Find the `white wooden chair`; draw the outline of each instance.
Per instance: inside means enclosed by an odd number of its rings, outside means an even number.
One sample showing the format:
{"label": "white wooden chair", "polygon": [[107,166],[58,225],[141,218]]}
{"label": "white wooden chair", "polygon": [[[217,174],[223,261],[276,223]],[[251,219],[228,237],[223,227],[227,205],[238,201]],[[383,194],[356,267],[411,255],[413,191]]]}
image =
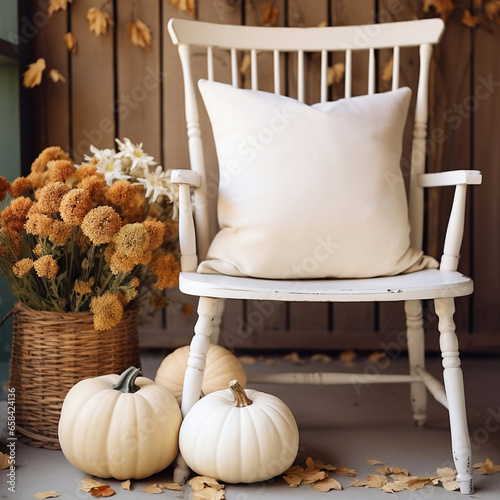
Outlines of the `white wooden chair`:
{"label": "white wooden chair", "polygon": [[[182,412],[184,416],[199,398],[209,342],[217,342],[225,299],[340,302],[403,301],[407,317],[407,335],[410,370],[408,375],[377,375],[373,382],[406,382],[411,384],[411,400],[416,424],[423,425],[426,417],[426,388],[449,410],[453,452],[461,493],[473,493],[470,443],[467,425],[463,381],[454,321],[454,298],[473,293],[473,281],[457,271],[463,232],[467,184],[481,184],[481,172],[467,170],[425,173],[428,106],[428,83],[432,46],[440,41],[444,26],[440,19],[390,23],[371,26],[308,28],[272,28],[219,25],[187,20],[171,19],[168,26],[169,33],[180,54],[184,80],[185,106],[191,169],[173,171],[172,180],[179,185],[181,262],[180,291],[199,297],[198,315],[184,385]],[[206,52],[208,64],[207,79],[215,81],[214,50],[225,49],[229,55],[232,85],[237,88],[240,83],[239,66],[242,54],[250,54],[252,90],[258,89],[258,55],[267,50],[274,72],[275,94],[282,93],[282,52],[288,52],[297,68],[297,99],[303,102],[305,94],[305,52],[318,52],[321,65],[319,86],[322,103],[328,98],[327,71],[330,52],[343,52],[345,64],[345,98],[352,96],[352,55],[360,50],[368,52],[368,94],[375,94],[375,50],[393,49],[393,91],[399,87],[400,49],[418,45],[420,58],[419,77],[414,118],[409,201],[409,213],[412,247],[422,249],[424,217],[424,189],[436,186],[456,186],[439,269],[428,269],[396,276],[355,279],[276,280],[197,273],[197,266],[205,257],[216,230],[211,225],[210,207],[195,84],[193,76],[191,56],[203,48]],[[439,320],[440,343],[444,370],[444,386],[425,370],[424,333],[421,300],[433,299]],[[280,374],[273,378],[259,377],[251,380],[290,383],[350,383],[352,379],[349,374]],[[177,481],[183,481],[189,472],[181,458],[175,473]]]}

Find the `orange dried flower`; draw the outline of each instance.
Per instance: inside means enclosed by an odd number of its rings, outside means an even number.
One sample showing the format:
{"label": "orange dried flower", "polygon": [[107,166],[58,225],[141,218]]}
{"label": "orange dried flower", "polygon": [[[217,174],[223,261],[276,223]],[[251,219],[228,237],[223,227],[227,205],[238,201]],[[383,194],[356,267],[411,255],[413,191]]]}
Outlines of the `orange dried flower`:
{"label": "orange dried flower", "polygon": [[28,258],[24,258],[16,262],[13,266],[13,273],[18,277],[22,277],[30,271],[33,267],[34,263],[32,259]]}
{"label": "orange dried flower", "polygon": [[84,218],[92,208],[92,201],[88,193],[82,189],[73,189],[65,194],[61,200],[59,211],[63,220],[67,223],[76,225],[81,224]]}
{"label": "orange dried flower", "polygon": [[31,165],[31,171],[37,173],[44,173],[47,169],[47,165],[50,161],[55,160],[69,160],[69,154],[57,146],[52,146],[44,149]]}
{"label": "orange dried flower", "polygon": [[160,252],[151,263],[150,268],[151,272],[158,278],[153,287],[162,290],[166,288],[177,286],[180,270],[180,266],[171,253]]}
{"label": "orange dried flower", "polygon": [[0,214],[0,222],[11,229],[20,233],[22,232],[27,216],[29,210],[33,204],[32,200],[26,197],[20,197],[13,200],[8,207],[5,208]]}
{"label": "orange dried flower", "polygon": [[125,207],[129,206],[133,203],[136,191],[135,187],[127,181],[123,180],[117,180],[110,186],[106,194],[107,199],[113,204],[119,207]]}
{"label": "orange dried flower", "polygon": [[85,178],[97,174],[97,168],[95,164],[89,163],[87,164],[83,164],[78,167],[75,173],[75,177],[77,181],[78,182],[79,182]]}
{"label": "orange dried flower", "polygon": [[67,185],[62,182],[51,182],[38,191],[38,212],[50,215],[57,213],[58,211],[63,197],[70,189]]}
{"label": "orange dried flower", "polygon": [[94,328],[97,330],[106,330],[112,328],[118,324],[123,315],[123,306],[118,297],[118,296],[108,291],[98,297],[93,297],[90,305],[90,309],[94,315]]}
{"label": "orange dried flower", "polygon": [[140,281],[138,277],[133,277],[131,281],[130,282],[130,286],[136,288],[140,285]]}
{"label": "orange dried flower", "polygon": [[32,251],[35,256],[40,257],[43,253],[43,252],[42,248],[41,243],[37,243],[33,249]]}
{"label": "orange dried flower", "polygon": [[92,293],[92,289],[91,285],[88,281],[84,281],[76,279],[73,285],[73,291],[78,294],[83,295],[91,294]]}
{"label": "orange dried flower", "polygon": [[170,219],[169,219],[164,222],[165,228],[165,233],[164,237],[165,241],[169,242],[173,242],[177,240],[178,236],[178,221]]}
{"label": "orange dried flower", "polygon": [[34,262],[34,267],[36,272],[39,277],[54,278],[59,270],[59,266],[58,264],[51,255],[47,255],[39,258]]}
{"label": "orange dried flower", "polygon": [[31,180],[25,177],[18,177],[12,182],[10,186],[9,193],[11,196],[16,198],[22,196],[26,192],[34,188],[33,187]]}
{"label": "orange dried flower", "polygon": [[5,199],[11,185],[3,176],[0,176],[0,202],[1,202]]}
{"label": "orange dried flower", "polygon": [[148,250],[150,242],[148,231],[146,229],[141,223],[136,223],[132,224],[127,224],[120,228],[115,240],[116,251],[129,257],[139,259]]}
{"label": "orange dried flower", "polygon": [[154,250],[158,248],[162,244],[165,233],[165,225],[160,221],[152,219],[149,219],[145,221],[144,220],[143,224],[149,236],[150,243],[149,246],[149,250]]}
{"label": "orange dried flower", "polygon": [[37,235],[42,238],[45,238],[49,236],[51,231],[53,219],[48,216],[44,214],[38,213],[33,213],[29,215],[29,216],[25,224],[25,229],[27,233]]}
{"label": "orange dried flower", "polygon": [[72,160],[68,159],[69,160],[53,160],[48,163],[47,167],[49,174],[49,180],[53,182],[64,182],[68,179],[75,174],[76,170]]}
{"label": "orange dried flower", "polygon": [[112,207],[106,206],[100,206],[93,209],[85,216],[81,225],[81,228],[85,235],[89,237],[92,242],[96,245],[98,245],[110,242],[120,229],[121,225],[121,219],[117,212]]}
{"label": "orange dried flower", "polygon": [[52,223],[50,231],[49,236],[50,241],[56,245],[60,246],[64,246],[68,241],[71,235],[73,226],[63,221],[55,220]]}
{"label": "orange dried flower", "polygon": [[[7,243],[10,247],[14,255],[17,256],[21,253],[21,248],[22,238],[21,233],[5,225],[0,231],[0,232],[5,239]],[[7,255],[7,247],[5,247],[6,252],[1,255]]]}
{"label": "orange dried flower", "polygon": [[31,172],[27,177],[28,180],[31,184],[33,188],[34,189],[42,187],[45,185],[47,175],[45,171],[45,173],[39,172]]}
{"label": "orange dried flower", "polygon": [[138,264],[137,259],[130,257],[124,254],[115,252],[111,256],[109,260],[110,264],[110,268],[113,274],[117,274],[121,272],[126,273],[131,272],[134,268]]}
{"label": "orange dried flower", "polygon": [[164,308],[166,304],[166,300],[164,296],[160,295],[152,295],[150,299],[150,303],[152,304],[155,309],[160,309]]}
{"label": "orange dried flower", "polygon": [[103,174],[98,173],[84,178],[78,183],[78,187],[87,191],[94,204],[99,204],[105,202],[105,194],[108,188],[105,178]]}

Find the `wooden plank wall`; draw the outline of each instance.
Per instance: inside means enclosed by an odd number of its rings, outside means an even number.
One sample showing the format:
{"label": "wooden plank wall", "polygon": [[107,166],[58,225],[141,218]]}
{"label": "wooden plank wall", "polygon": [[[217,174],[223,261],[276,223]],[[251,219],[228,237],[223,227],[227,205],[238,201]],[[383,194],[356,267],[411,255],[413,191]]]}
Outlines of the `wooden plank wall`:
{"label": "wooden plank wall", "polygon": [[[66,11],[59,11],[38,31],[33,44],[33,57],[46,57],[48,68],[56,67],[67,79],[65,84],[46,81],[32,91],[35,104],[33,123],[36,138],[35,151],[57,144],[71,151],[77,162],[89,151],[90,143],[100,148],[113,147],[114,137],[128,137],[134,142],[143,142],[145,150],[167,168],[188,168],[188,156],[183,105],[182,77],[177,53],[166,32],[166,24],[171,17],[189,17],[166,1],[124,0],[107,2],[105,8],[114,18],[114,26],[107,35],[97,37],[89,31],[86,12],[95,3],[88,0],[75,0]],[[477,292],[471,297],[459,299],[456,318],[463,350],[476,351],[500,350],[499,332],[500,316],[500,235],[495,230],[500,224],[500,205],[498,201],[500,146],[493,136],[500,110],[500,67],[497,56],[500,39],[500,26],[491,23],[473,30],[463,25],[458,12],[448,20],[446,34],[433,59],[430,124],[437,132],[429,139],[429,171],[466,168],[482,169],[485,181],[483,187],[472,189],[467,209],[467,222],[460,271],[474,275]],[[360,349],[382,349],[395,341],[404,349],[404,316],[401,304],[288,304],[277,302],[247,303],[243,301],[231,301],[226,304],[221,341],[232,348],[341,349],[352,347]],[[275,0],[278,26],[348,25],[411,19],[423,16],[421,3],[396,0]],[[170,307],[141,332],[142,346],[171,347],[187,343],[191,337],[196,315],[186,318],[180,314],[181,303],[195,301],[172,291]],[[195,18],[210,22],[259,25],[268,0],[199,0]],[[440,256],[446,216],[436,217],[438,210],[449,210],[453,191],[433,189],[428,192],[426,242],[429,253]],[[136,16],[148,24],[153,34],[152,48],[147,50],[132,45],[125,31],[134,9]],[[416,80],[417,51],[409,51],[401,70],[401,86]],[[437,348],[436,322],[431,303],[425,305],[429,349]],[[228,53],[216,52],[216,71],[229,79]],[[391,54],[381,51],[378,55],[378,87],[384,90],[388,85],[380,75]],[[77,53],[68,54],[61,38],[70,30],[78,40]],[[405,173],[410,154],[411,133],[406,133],[402,168]],[[263,90],[272,88],[271,76],[260,70],[259,82]],[[205,76],[206,58],[200,52],[195,76]],[[288,60],[287,84],[294,89],[294,61]],[[306,62],[312,74],[319,72],[319,58],[309,57]],[[365,56],[353,59],[358,69],[366,66]],[[340,85],[331,90],[332,98],[342,97],[342,89]],[[312,89],[307,96],[309,102],[316,102],[320,97]],[[215,159],[213,143],[207,140],[208,157]],[[39,1],[38,7],[45,10],[48,2]],[[354,87],[354,93],[361,94],[367,89]],[[242,74],[242,84],[248,86],[248,78]]]}

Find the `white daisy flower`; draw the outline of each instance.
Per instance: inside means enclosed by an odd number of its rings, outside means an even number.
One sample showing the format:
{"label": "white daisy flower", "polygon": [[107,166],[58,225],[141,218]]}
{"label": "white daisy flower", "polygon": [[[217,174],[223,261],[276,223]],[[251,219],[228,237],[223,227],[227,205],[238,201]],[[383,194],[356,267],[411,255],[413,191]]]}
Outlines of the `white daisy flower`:
{"label": "white daisy flower", "polygon": [[155,202],[159,196],[167,196],[172,201],[174,201],[174,195],[170,179],[170,171],[163,171],[163,166],[157,166],[155,170],[151,172],[149,171],[145,171],[145,178],[137,178],[137,182],[141,184],[146,188],[146,193],[145,195],[148,199],[151,195],[151,202]]}
{"label": "white daisy flower", "polygon": [[94,156],[90,157],[86,154],[84,158],[87,162],[95,158],[98,160],[96,164],[97,172],[104,174],[107,185],[109,186],[117,179],[127,179],[131,178],[123,170],[122,162],[117,156],[114,150],[110,149],[106,149],[100,150],[91,144],[90,149]]}
{"label": "white daisy flower", "polygon": [[132,162],[130,169],[131,172],[138,167],[145,167],[145,169],[156,164],[153,157],[146,154],[143,150],[143,143],[137,144],[134,145],[128,138],[124,138],[124,141],[122,142],[118,139],[116,139],[120,151],[116,154],[116,158],[126,158],[131,160]]}

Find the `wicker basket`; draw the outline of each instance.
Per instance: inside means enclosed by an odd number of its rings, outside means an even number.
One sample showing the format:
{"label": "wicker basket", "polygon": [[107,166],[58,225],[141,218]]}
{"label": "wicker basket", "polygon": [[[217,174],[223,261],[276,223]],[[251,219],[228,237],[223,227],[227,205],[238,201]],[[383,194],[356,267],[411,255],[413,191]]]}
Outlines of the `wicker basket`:
{"label": "wicker basket", "polygon": [[91,313],[60,313],[34,310],[17,301],[14,307],[12,349],[9,386],[15,388],[16,430],[19,439],[33,446],[59,450],[58,429],[60,411],[66,394],[72,386],[82,379],[112,373],[120,373],[130,366],[140,367],[138,339],[137,318],[136,310],[127,310],[119,324],[115,328],[105,331],[96,331],[93,326],[93,319]]}

